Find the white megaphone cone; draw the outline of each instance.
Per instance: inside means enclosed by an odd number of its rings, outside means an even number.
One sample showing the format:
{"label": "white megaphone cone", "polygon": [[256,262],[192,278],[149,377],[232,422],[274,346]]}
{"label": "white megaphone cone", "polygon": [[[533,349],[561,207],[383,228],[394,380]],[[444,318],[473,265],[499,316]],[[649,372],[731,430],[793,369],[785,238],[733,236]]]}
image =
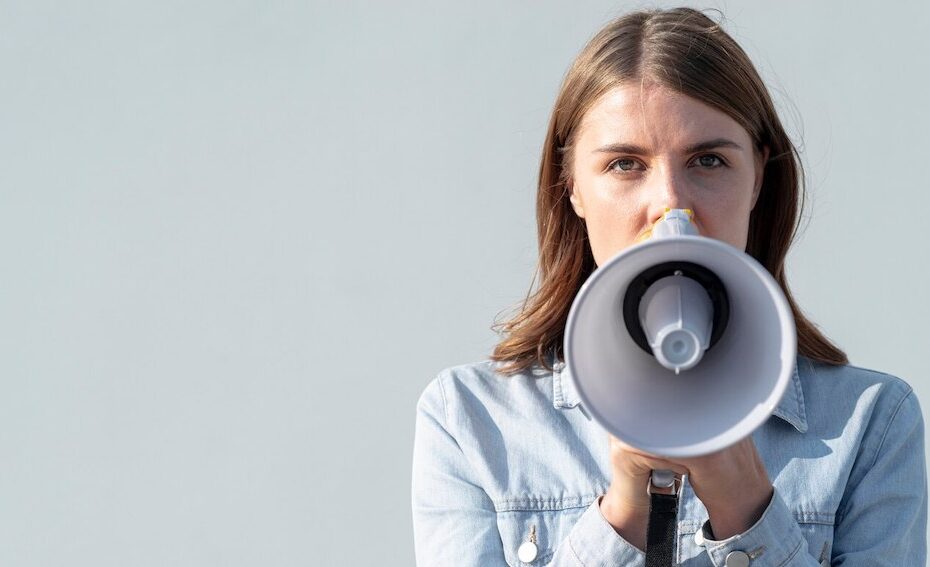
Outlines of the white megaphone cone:
{"label": "white megaphone cone", "polygon": [[624,250],[598,268],[582,286],[573,303],[566,326],[564,349],[566,365],[586,409],[608,432],[629,445],[664,457],[690,457],[718,451],[749,435],[773,413],[789,382],[795,365],[796,333],[791,309],[775,279],[754,258],[725,243],[697,235],[688,210],[669,210],[653,229],[652,238]]}

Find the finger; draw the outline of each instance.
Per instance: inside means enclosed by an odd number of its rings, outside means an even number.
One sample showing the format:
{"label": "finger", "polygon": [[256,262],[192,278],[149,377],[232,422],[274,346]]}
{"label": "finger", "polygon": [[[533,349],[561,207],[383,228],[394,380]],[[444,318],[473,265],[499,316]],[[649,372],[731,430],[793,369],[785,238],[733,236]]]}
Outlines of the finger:
{"label": "finger", "polygon": [[689,474],[689,469],[680,464],[660,459],[640,458],[638,460],[638,464],[645,468],[652,470],[668,470],[673,472],[677,478],[681,479],[681,476]]}
{"label": "finger", "polygon": [[648,452],[626,443],[616,437],[610,436],[612,448],[620,449],[626,452],[648,458],[667,459],[666,457]]}
{"label": "finger", "polygon": [[639,475],[648,475],[650,470],[669,470],[673,472],[677,475],[684,475],[689,474],[689,470],[687,466],[681,463],[650,455],[646,455],[619,451],[615,456],[614,462],[619,464],[625,462],[629,464],[627,466],[639,471]]}
{"label": "finger", "polygon": [[679,475],[688,474],[689,469],[686,464],[676,461],[638,449],[621,441],[611,435],[612,451],[617,451],[624,455],[626,459],[632,459],[643,468],[648,468],[652,470],[661,469],[670,470]]}

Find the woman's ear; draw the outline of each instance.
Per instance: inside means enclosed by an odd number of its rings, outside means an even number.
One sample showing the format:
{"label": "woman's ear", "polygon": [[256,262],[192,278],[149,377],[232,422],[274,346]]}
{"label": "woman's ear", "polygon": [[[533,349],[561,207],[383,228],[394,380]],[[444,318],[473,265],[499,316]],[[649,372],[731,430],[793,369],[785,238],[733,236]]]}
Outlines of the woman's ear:
{"label": "woman's ear", "polygon": [[756,152],[756,174],[754,182],[752,201],[752,206],[750,210],[754,209],[761,191],[762,184],[764,180],[764,174],[768,161],[770,151],[768,146],[762,146],[759,152]]}
{"label": "woman's ear", "polygon": [[584,212],[583,205],[579,196],[575,191],[571,182],[567,183],[567,189],[569,193],[569,199],[572,206],[577,216],[583,219],[584,217]]}

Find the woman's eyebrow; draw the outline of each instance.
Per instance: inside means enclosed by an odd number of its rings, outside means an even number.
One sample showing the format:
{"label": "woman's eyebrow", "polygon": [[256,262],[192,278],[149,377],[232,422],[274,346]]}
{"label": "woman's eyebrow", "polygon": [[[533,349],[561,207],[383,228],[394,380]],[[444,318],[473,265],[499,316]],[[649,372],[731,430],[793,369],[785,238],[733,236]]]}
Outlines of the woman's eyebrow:
{"label": "woman's eyebrow", "polygon": [[731,148],[740,150],[744,149],[741,145],[731,140],[724,138],[716,138],[714,139],[700,142],[690,145],[684,149],[684,153],[694,153],[713,149],[726,148]]}
{"label": "woman's eyebrow", "polygon": [[647,154],[649,152],[644,148],[633,144],[613,143],[594,150],[592,153],[621,153],[641,155]]}
{"label": "woman's eyebrow", "polygon": [[[709,140],[703,141],[692,144],[683,149],[683,153],[693,153],[715,149],[723,148],[744,149],[741,145],[731,140],[724,138],[717,138]],[[646,149],[634,144],[614,143],[606,145],[595,150],[591,153],[624,153],[638,155],[644,155],[650,152]]]}

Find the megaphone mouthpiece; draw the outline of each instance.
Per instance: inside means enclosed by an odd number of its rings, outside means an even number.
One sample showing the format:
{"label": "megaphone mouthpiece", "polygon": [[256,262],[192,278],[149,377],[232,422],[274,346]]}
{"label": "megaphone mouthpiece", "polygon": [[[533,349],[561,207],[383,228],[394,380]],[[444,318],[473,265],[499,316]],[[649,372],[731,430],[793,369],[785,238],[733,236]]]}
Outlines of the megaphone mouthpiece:
{"label": "megaphone mouthpiece", "polygon": [[667,208],[662,217],[652,226],[651,233],[652,238],[657,238],[675,236],[698,235],[699,233],[693,223],[693,211],[689,209],[673,209]]}

